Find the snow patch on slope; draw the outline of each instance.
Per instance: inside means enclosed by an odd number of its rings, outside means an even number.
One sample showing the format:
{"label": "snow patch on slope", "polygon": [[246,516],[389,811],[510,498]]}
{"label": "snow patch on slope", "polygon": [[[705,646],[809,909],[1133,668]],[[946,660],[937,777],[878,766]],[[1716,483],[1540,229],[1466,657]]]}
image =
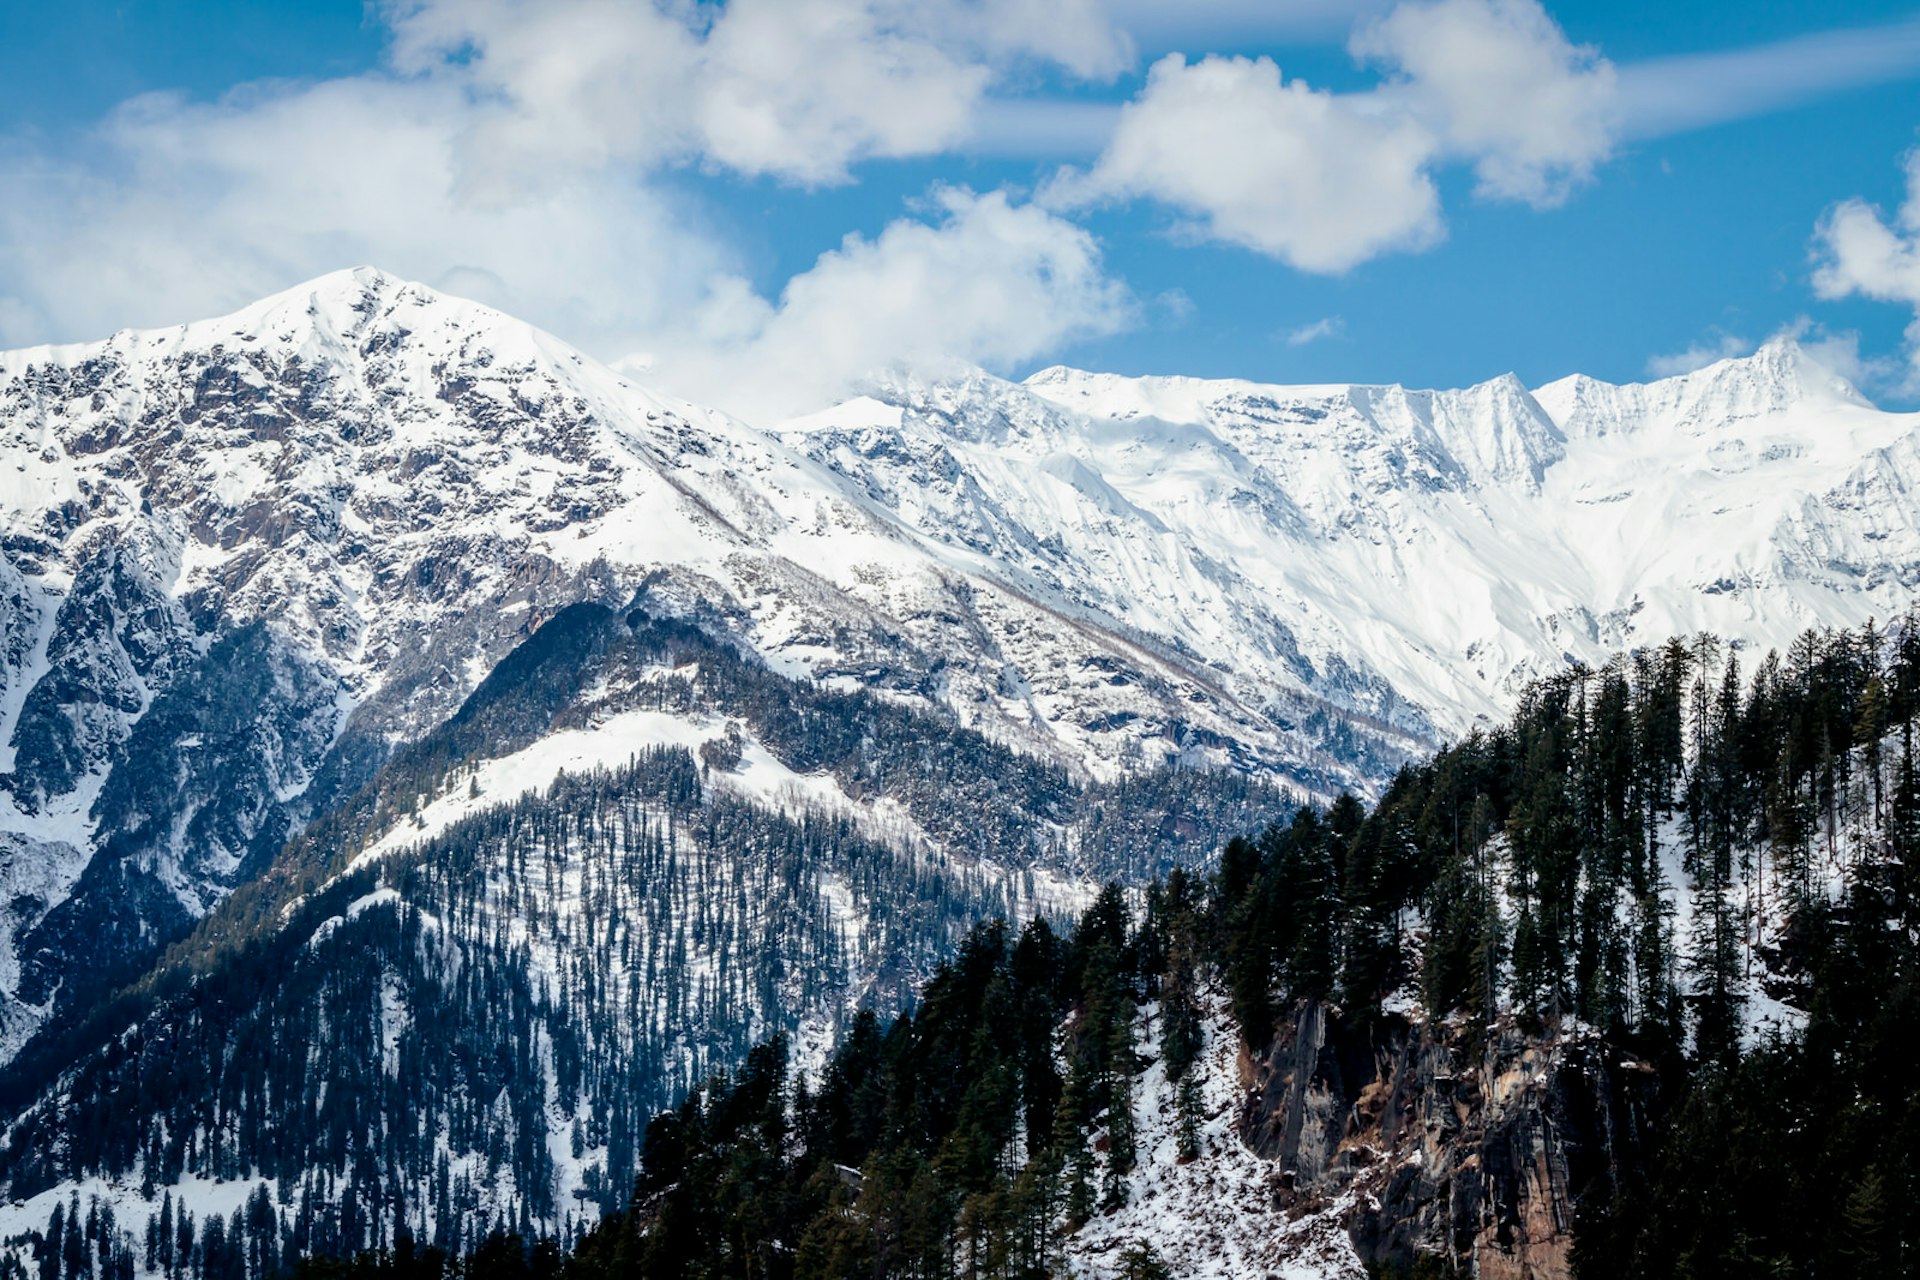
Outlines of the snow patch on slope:
{"label": "snow patch on slope", "polygon": [[738,733],[742,757],[735,769],[706,772],[708,787],[736,794],[778,812],[824,811],[852,817],[873,835],[924,847],[932,842],[891,798],[864,804],[853,801],[828,774],[803,775],[787,767],[756,739],[740,732],[738,724],[718,716],[689,716],[644,709],[613,713],[589,728],[559,730],[516,752],[479,763],[472,771],[456,774],[457,785],[422,807],[412,819],[400,823],[352,860],[354,869],[441,834],[476,812],[547,790],[562,775],[621,768],[645,751],[665,747],[683,748],[698,760],[702,745]]}
{"label": "snow patch on slope", "polygon": [[1238,1280],[1255,1275],[1291,1280],[1364,1280],[1366,1272],[1344,1226],[1353,1205],[1347,1197],[1321,1204],[1281,1207],[1279,1167],[1244,1146],[1234,1128],[1241,1102],[1238,1035],[1218,1001],[1203,1020],[1203,1047],[1189,1070],[1198,1073],[1201,1096],[1200,1156],[1185,1165],[1178,1160],[1176,1089],[1157,1056],[1158,1009],[1155,1005],[1136,1027],[1138,1051],[1156,1058],[1135,1083],[1135,1116],[1138,1163],[1129,1178],[1128,1202],[1110,1214],[1097,1215],[1069,1240],[1068,1255],[1072,1275],[1089,1278],[1119,1275],[1122,1252],[1140,1242],[1148,1244],[1176,1276],[1198,1280]]}

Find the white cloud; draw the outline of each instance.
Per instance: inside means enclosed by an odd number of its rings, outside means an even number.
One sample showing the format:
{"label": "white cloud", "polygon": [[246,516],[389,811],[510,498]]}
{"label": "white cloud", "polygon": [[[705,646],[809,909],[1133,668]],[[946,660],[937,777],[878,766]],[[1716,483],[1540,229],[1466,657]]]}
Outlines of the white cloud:
{"label": "white cloud", "polygon": [[324,81],[245,86],[212,103],[161,94],[128,103],[60,155],[19,141],[0,150],[0,345],[93,338],[124,326],[160,325],[220,313],[328,270],[364,262],[503,308],[609,358],[653,349],[661,374],[715,388],[731,354],[775,359],[814,386],[849,376],[849,361],[1021,360],[1073,334],[1106,330],[1130,314],[1091,237],[1047,214],[994,196],[941,195],[936,225],[905,219],[871,242],[850,241],[790,285],[775,309],[741,283],[742,265],[708,217],[659,170],[690,162],[804,182],[835,181],[862,158],[944,147],[964,130],[981,91],[1030,62],[1054,62],[1071,75],[1108,75],[1133,55],[1093,0],[1070,0],[1037,14],[1009,0],[737,0],[725,8],[596,0],[428,0],[380,10],[395,32],[388,65],[373,73]]}
{"label": "white cloud", "polygon": [[1856,197],[1831,208],[1817,227],[1814,244],[1816,267],[1812,281],[1819,296],[1834,299],[1855,295],[1900,304],[1915,310],[1915,319],[1908,327],[1909,387],[1920,386],[1920,151],[1910,152],[1904,161],[1907,188],[1904,201],[1890,223],[1875,207]]}
{"label": "white cloud", "polygon": [[0,158],[0,291],[8,298],[0,343],[97,337],[120,327],[168,324],[223,312],[327,270],[364,261],[504,307],[610,355],[671,318],[675,307],[699,295],[708,277],[733,259],[652,190],[612,170],[581,172],[567,182],[505,200],[473,201],[464,193],[459,145],[472,120],[457,94],[445,86],[370,77],[250,91],[216,104],[192,104],[170,96],[135,100],[110,117],[77,159],[59,161],[19,151]]}
{"label": "white cloud", "polygon": [[[1920,19],[1809,33],[1762,45],[1675,55],[1611,64],[1573,46],[1535,11],[1516,24],[1522,37],[1532,27],[1538,38],[1514,40],[1522,56],[1517,66],[1547,71],[1548,99],[1560,112],[1538,122],[1527,117],[1536,103],[1492,116],[1497,131],[1511,131],[1515,118],[1525,126],[1519,132],[1569,139],[1576,162],[1586,151],[1590,164],[1550,163],[1546,173],[1524,174],[1557,196],[1607,154],[1613,140],[1658,138],[1785,110],[1836,93],[1913,77],[1920,69]],[[1145,52],[1159,54],[1213,40],[1236,46],[1262,41],[1352,37],[1358,20],[1364,49],[1370,18],[1393,8],[1386,0],[1305,0],[1281,5],[1268,0],[1197,0],[1173,6],[1162,0],[1108,0],[1116,21]],[[1118,117],[1119,105],[1080,98],[991,97],[981,105],[969,147],[999,155],[1075,159],[1097,155]],[[1477,4],[1480,20],[1466,24],[1499,31],[1496,10]],[[1469,98],[1493,87],[1470,80],[1461,87]],[[1571,70],[1570,84],[1551,79],[1556,63]],[[1432,55],[1416,48],[1415,60]]]}
{"label": "white cloud", "polygon": [[[1898,360],[1864,355],[1860,350],[1861,335],[1854,331],[1829,331],[1809,317],[1802,316],[1776,330],[1766,341],[1791,341],[1817,365],[1853,385],[1858,390],[1897,382],[1900,372]],[[1657,378],[1685,375],[1722,360],[1750,355],[1758,344],[1733,334],[1718,333],[1673,354],[1650,358],[1646,372]]]}
{"label": "white cloud", "polygon": [[1066,208],[1108,200],[1153,199],[1187,215],[1182,229],[1198,238],[1245,247],[1307,271],[1339,273],[1384,253],[1423,251],[1445,236],[1433,171],[1452,158],[1472,162],[1482,197],[1518,200],[1543,208],[1559,202],[1611,152],[1616,130],[1615,71],[1592,50],[1573,45],[1535,0],[1437,0],[1403,3],[1382,18],[1363,24],[1351,42],[1356,57],[1385,65],[1389,78],[1373,91],[1335,95],[1283,77],[1273,60],[1209,56],[1194,64],[1176,53],[1154,63],[1142,92],[1122,110],[1106,147],[1087,173],[1065,171],[1047,190],[1049,201]]}
{"label": "white cloud", "polygon": [[644,374],[672,390],[760,420],[814,409],[845,393],[865,375],[892,365],[937,374],[960,357],[1001,369],[1079,338],[1111,332],[1133,321],[1136,307],[1128,292],[1105,274],[1098,245],[1088,232],[1035,206],[1013,204],[1003,192],[984,195],[951,188],[935,192],[933,220],[897,219],[872,241],[853,235],[788,284],[776,306],[756,297],[742,280],[726,280],[693,319],[690,340],[664,345],[649,358]]}
{"label": "white cloud", "polygon": [[[1049,184],[1049,208],[1148,198],[1178,211],[1182,233],[1261,252],[1307,271],[1339,272],[1383,253],[1421,251],[1446,233],[1433,175],[1447,162],[1473,163],[1485,195],[1549,203],[1591,172],[1608,147],[1609,66],[1568,41],[1533,0],[1413,0],[1365,27],[1353,48],[1385,69],[1385,84],[1367,93],[1333,94],[1288,81],[1268,59],[1164,57],[1130,104],[1028,97],[1036,86],[1113,77],[1188,31],[1318,33],[1382,12],[1384,0],[1200,0],[1175,10],[1154,0],[580,0],[377,0],[371,11],[393,34],[386,64],[360,77],[244,86],[212,103],[162,95],[129,102],[72,145],[0,138],[0,345],[94,337],[124,325],[169,323],[232,308],[326,270],[363,261],[503,307],[609,357],[644,348],[694,381],[745,352],[813,368],[799,355],[810,340],[833,381],[857,358],[1019,361],[1135,313],[1104,273],[1093,241],[1057,216],[998,197],[941,196],[932,221],[909,219],[827,255],[773,306],[741,282],[744,265],[670,170],[698,167],[810,186],[849,181],[864,161],[980,148],[1076,149],[1098,160]],[[1913,300],[1911,236],[1855,201],[1823,223],[1828,288]],[[997,289],[1026,310],[992,324],[978,318]],[[896,304],[879,298],[882,278],[923,282]],[[951,256],[963,249],[984,254],[976,281]],[[1835,57],[1853,67],[1868,54],[1857,40]],[[833,314],[810,331],[791,316]],[[835,309],[862,284],[872,297]]]}
{"label": "white cloud", "polygon": [[1235,45],[1278,40],[1344,39],[1357,20],[1390,7],[1392,0],[1234,0],[1181,0],[1178,4],[1162,0],[1106,0],[1115,20],[1145,47],[1159,53],[1193,49],[1195,40],[1215,40]]}
{"label": "white cloud", "polygon": [[1294,329],[1285,334],[1284,341],[1288,346],[1298,347],[1343,334],[1345,326],[1343,318],[1338,316],[1329,316]]}
{"label": "white cloud", "polygon": [[558,166],[619,160],[653,164],[695,159],[751,175],[814,185],[846,181],[855,162],[938,153],[968,137],[988,87],[1027,62],[1056,65],[1072,76],[1107,79],[1132,64],[1134,46],[1097,0],[1066,0],[1040,7],[1013,0],[732,0],[724,8],[615,0],[415,0],[389,9],[396,33],[395,60],[400,70],[456,80],[472,92],[479,115],[465,151],[479,191],[544,180]]}
{"label": "white cloud", "polygon": [[1364,102],[1311,89],[1301,80],[1285,81],[1272,60],[1209,56],[1194,64],[1173,53],[1153,65],[1142,93],[1123,110],[1111,141],[1090,173],[1063,175],[1047,192],[1049,201],[1070,207],[1107,199],[1151,197],[1187,215],[1186,231],[1197,237],[1245,247],[1309,271],[1339,272],[1387,251],[1423,249],[1442,235],[1438,195],[1425,167],[1433,152],[1432,137],[1412,118],[1370,111]]}
{"label": "white cloud", "polygon": [[1403,99],[1407,109],[1434,128],[1449,147],[1473,160],[1481,194],[1543,206],[1558,203],[1611,152],[1617,128],[1617,88],[1614,68],[1591,48],[1573,45],[1536,0],[1435,0],[1405,4],[1356,33],[1352,46],[1357,56],[1384,62],[1396,70],[1386,94]]}
{"label": "white cloud", "polygon": [[457,154],[466,196],[504,201],[617,163],[649,167],[692,153],[699,146],[692,109],[701,43],[686,25],[651,5],[609,0],[560,0],[539,6],[515,0],[414,0],[385,7],[392,28],[391,65],[400,75],[440,85],[461,99],[455,106],[461,117]]}
{"label": "white cloud", "polygon": [[715,24],[698,86],[698,123],[708,157],[746,174],[771,174],[811,183],[844,181],[849,163],[859,158],[908,156],[944,150],[967,134],[973,108],[991,79],[989,70],[934,45],[878,26],[871,9],[823,0],[736,0]]}
{"label": "white cloud", "polygon": [[912,11],[924,16],[960,13],[962,29],[969,25],[980,33],[975,39],[994,57],[1033,58],[1058,64],[1076,76],[1090,80],[1107,80],[1134,67],[1137,55],[1135,43],[1110,0],[1054,0],[1040,5],[1030,0],[979,0],[956,9],[910,0]]}
{"label": "white cloud", "polygon": [[1865,355],[1861,350],[1861,335],[1854,331],[1827,332],[1803,317],[1785,331],[1797,340],[1802,350],[1817,364],[1844,379],[1860,390],[1898,384],[1901,380],[1900,361],[1890,357]]}
{"label": "white cloud", "polygon": [[1659,137],[1777,111],[1828,94],[1906,77],[1920,67],[1920,19],[1908,19],[1887,25],[1816,32],[1758,46],[1649,59],[1619,67],[1622,136],[1637,138]]}
{"label": "white cloud", "polygon": [[1649,358],[1646,367],[1647,374],[1655,378],[1675,377],[1696,371],[1721,360],[1743,356],[1751,353],[1755,347],[1753,343],[1739,336],[1724,333],[1712,338],[1697,341],[1681,351]]}
{"label": "white cloud", "polygon": [[1182,325],[1192,317],[1196,308],[1191,296],[1183,289],[1176,287],[1161,291],[1154,299],[1154,308],[1162,322],[1171,328]]}

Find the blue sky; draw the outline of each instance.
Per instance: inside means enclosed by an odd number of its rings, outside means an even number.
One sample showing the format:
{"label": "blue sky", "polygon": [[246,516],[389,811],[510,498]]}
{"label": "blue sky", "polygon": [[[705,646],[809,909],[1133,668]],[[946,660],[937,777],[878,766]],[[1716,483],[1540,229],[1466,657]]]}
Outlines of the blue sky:
{"label": "blue sky", "polygon": [[1017,375],[1052,362],[1123,371],[1459,386],[1513,369],[1532,384],[1578,370],[1622,382],[1749,347],[1783,328],[1802,332],[1889,405],[1918,401],[1906,329],[1920,304],[1904,168],[1920,127],[1920,6],[1885,3],[1621,4],[1478,0],[1151,4],[1141,0],[1071,0],[1049,27],[1037,6],[985,0],[758,0],[684,15],[600,0],[428,0],[410,5],[76,0],[64,6],[6,5],[0,23],[0,343],[15,345],[185,320],[362,260],[506,308],[678,390],[765,417],[835,395],[870,364],[974,361]]}

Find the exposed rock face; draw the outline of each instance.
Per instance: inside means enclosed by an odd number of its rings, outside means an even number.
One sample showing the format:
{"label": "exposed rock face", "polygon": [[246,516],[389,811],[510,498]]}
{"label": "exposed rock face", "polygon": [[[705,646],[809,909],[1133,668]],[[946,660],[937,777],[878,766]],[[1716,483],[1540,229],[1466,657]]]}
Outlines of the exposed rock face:
{"label": "exposed rock face", "polygon": [[1574,1216],[1583,1198],[1631,1175],[1646,1148],[1647,1116],[1660,1084],[1652,1067],[1595,1037],[1539,1039],[1503,1024],[1481,1045],[1455,1029],[1420,1027],[1393,1015],[1371,1028],[1352,1025],[1323,1003],[1303,1003],[1263,1053],[1241,1059],[1247,1094],[1241,1134],[1256,1151],[1282,1165],[1281,1185],[1307,1206],[1355,1189],[1362,1193],[1349,1225],[1358,1252],[1369,1263],[1405,1265],[1421,1254],[1439,1256],[1485,1280],[1565,1280],[1570,1277]]}
{"label": "exposed rock face", "polygon": [[164,687],[177,667],[193,656],[191,630],[168,588],[177,571],[180,546],[164,526],[142,521],[126,532],[103,532],[73,556],[79,565],[66,598],[60,603],[46,653],[47,670],[26,694],[13,736],[14,768],[0,783],[12,791],[20,808],[37,813],[49,799],[73,792],[99,762],[115,758],[155,688]]}

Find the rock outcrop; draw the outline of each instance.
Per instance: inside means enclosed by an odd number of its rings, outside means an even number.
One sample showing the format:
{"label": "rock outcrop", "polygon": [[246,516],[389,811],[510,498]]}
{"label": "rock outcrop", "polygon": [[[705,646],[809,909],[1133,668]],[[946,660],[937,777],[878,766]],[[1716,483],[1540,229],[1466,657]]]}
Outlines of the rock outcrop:
{"label": "rock outcrop", "polygon": [[1655,1067],[1593,1035],[1529,1036],[1507,1019],[1481,1037],[1452,1026],[1422,1026],[1392,1014],[1369,1026],[1352,1023],[1323,1002],[1299,1005],[1262,1053],[1242,1055],[1242,1078],[1247,1090],[1240,1130],[1249,1147],[1280,1165],[1278,1184],[1304,1211],[1354,1190],[1349,1228],[1358,1253],[1371,1265],[1405,1268],[1424,1255],[1440,1259],[1484,1280],[1565,1280],[1570,1277],[1574,1216],[1585,1199],[1632,1175],[1647,1147],[1648,1115],[1661,1083]]}

